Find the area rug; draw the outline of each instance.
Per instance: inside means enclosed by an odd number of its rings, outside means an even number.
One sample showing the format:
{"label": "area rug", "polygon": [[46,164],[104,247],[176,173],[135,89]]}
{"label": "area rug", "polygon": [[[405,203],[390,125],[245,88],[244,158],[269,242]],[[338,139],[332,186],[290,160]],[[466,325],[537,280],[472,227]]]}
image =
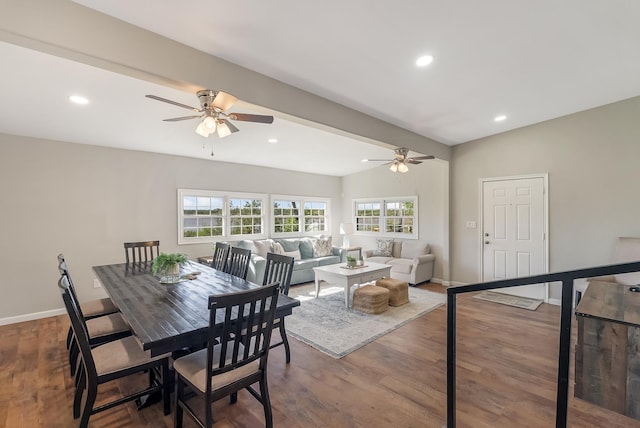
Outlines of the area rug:
{"label": "area rug", "polygon": [[409,287],[409,303],[398,307],[390,307],[386,312],[375,315],[364,313],[345,307],[344,298],[344,287],[323,286],[319,298],[315,298],[315,286],[311,284],[291,287],[289,296],[301,300],[301,306],[293,309],[293,315],[286,317],[286,330],[293,337],[337,359],[341,358],[418,317],[444,304],[447,295]]}
{"label": "area rug", "polygon": [[483,291],[473,296],[473,298],[492,302],[516,307],[535,311],[542,302],[541,300],[523,297],[515,296],[497,292]]}

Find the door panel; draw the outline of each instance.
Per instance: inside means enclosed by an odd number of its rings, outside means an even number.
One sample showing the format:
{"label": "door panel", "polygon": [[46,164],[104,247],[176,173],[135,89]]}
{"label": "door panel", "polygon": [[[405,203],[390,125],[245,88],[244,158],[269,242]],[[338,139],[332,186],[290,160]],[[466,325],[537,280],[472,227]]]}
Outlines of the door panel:
{"label": "door panel", "polygon": [[[482,192],[483,212],[483,281],[489,281],[541,274],[546,272],[546,257],[544,181],[543,177],[507,179],[483,182]],[[509,294],[546,300],[546,285],[534,285],[498,290]]]}

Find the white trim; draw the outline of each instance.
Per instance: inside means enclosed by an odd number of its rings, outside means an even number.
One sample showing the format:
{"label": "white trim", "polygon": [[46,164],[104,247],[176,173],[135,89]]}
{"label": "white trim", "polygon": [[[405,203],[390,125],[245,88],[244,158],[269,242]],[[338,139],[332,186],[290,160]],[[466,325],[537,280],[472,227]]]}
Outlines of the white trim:
{"label": "white trim", "polygon": [[[514,180],[538,178],[543,178],[543,209],[544,223],[543,227],[544,231],[544,249],[545,253],[543,256],[543,273],[549,273],[549,201],[548,178],[548,173],[540,173],[536,174],[526,174],[522,175],[484,178],[479,178],[479,217],[480,221],[478,229],[478,237],[480,245],[479,258],[479,282],[484,282],[484,248],[482,235],[484,223],[484,205],[483,184],[488,182]],[[545,283],[544,298],[544,302],[549,303],[550,291],[549,283]]]}
{"label": "white trim", "polygon": [[65,314],[66,312],[64,308],[60,309],[57,309],[28,314],[16,316],[12,317],[0,318],[0,326],[6,325],[39,319],[51,317]]}
{"label": "white trim", "polygon": [[553,299],[548,299],[547,303],[553,305],[559,306],[561,305],[561,301],[560,299],[556,299],[552,298]]}

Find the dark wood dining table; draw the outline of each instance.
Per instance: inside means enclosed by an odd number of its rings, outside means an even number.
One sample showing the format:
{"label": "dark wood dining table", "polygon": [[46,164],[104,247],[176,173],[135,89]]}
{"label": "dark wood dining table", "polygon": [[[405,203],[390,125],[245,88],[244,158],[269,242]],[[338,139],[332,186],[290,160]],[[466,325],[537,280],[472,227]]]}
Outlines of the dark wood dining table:
{"label": "dark wood dining table", "polygon": [[[169,352],[173,353],[192,346],[197,346],[206,342],[209,323],[208,296],[242,291],[261,286],[198,263],[190,261],[181,266],[181,276],[197,273],[194,279],[184,279],[176,283],[164,284],[151,273],[151,263],[144,263],[132,265],[118,264],[94,266],[93,270],[110,298],[118,308],[145,350],[149,350],[153,356]],[[300,302],[285,295],[280,295],[277,304],[276,317],[284,317],[291,314],[294,307],[299,306]]]}

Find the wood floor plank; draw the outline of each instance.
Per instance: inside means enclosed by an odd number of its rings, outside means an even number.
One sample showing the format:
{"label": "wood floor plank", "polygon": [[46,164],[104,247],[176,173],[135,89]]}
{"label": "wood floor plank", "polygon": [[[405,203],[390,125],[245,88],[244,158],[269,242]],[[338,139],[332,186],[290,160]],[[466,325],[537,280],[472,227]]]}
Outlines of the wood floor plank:
{"label": "wood floor plank", "polygon": [[[334,359],[291,337],[292,364],[285,364],[283,348],[276,348],[270,353],[268,373],[275,427],[319,427],[392,427],[442,428],[446,423],[446,307],[443,306],[403,326],[339,360]],[[555,404],[560,312],[557,306],[543,304],[535,312],[473,299],[469,295],[458,298],[457,337],[457,422],[459,427],[546,427],[555,425]],[[67,428],[77,426],[71,415],[73,382],[69,375],[65,344],[68,322],[66,315],[0,327],[0,427]],[[164,416],[160,404],[139,411],[130,403],[93,416],[90,424],[91,428],[173,427],[173,415]],[[573,361],[569,403],[569,427],[640,428],[640,421],[603,409],[573,397]],[[264,418],[261,405],[243,390],[236,404],[231,405],[226,398],[217,402],[213,406],[216,428],[242,428],[263,426]],[[103,385],[99,389],[99,401],[113,399],[145,385],[148,376],[141,375]],[[420,287],[443,293],[445,289],[435,283]],[[196,426],[186,417],[185,428]]]}

